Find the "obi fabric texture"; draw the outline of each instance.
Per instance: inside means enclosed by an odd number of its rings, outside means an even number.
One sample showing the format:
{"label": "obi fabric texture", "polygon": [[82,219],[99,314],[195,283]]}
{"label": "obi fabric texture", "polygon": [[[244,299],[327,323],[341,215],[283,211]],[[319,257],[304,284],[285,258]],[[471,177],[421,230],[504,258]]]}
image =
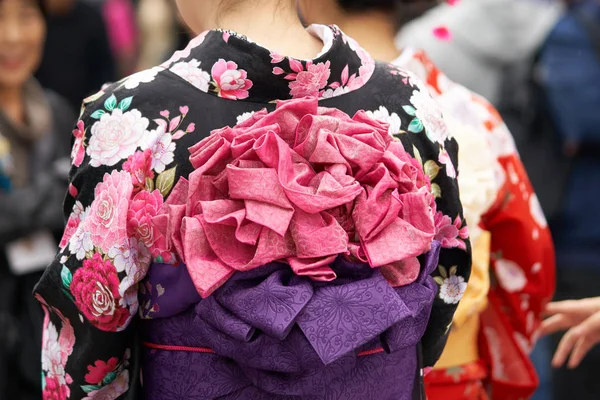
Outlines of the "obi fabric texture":
{"label": "obi fabric texture", "polygon": [[307,30],[324,43],[322,52],[310,61],[281,56],[234,32],[216,30],[202,33],[165,63],[108,86],[85,101],[74,131],[73,165],[65,208],[67,226],[55,259],[36,287],[35,295],[45,309],[42,367],[45,399],[365,399],[389,400],[418,398],[422,387],[420,368],[434,365],[442,352],[458,304],[465,291],[471,268],[471,244],[458,193],[458,148],[445,123],[441,111],[419,79],[395,66],[377,62],[336,27],[314,26]]}

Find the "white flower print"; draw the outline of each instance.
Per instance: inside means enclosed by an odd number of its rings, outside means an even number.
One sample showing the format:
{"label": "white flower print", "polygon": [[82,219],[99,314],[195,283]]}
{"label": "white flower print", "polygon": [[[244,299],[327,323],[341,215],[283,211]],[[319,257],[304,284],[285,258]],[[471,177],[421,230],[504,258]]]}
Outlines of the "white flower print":
{"label": "white flower print", "polygon": [[81,223],[75,233],[71,238],[69,242],[69,249],[70,253],[75,255],[78,260],[82,260],[86,257],[86,253],[90,252],[94,249],[94,245],[92,241],[92,234],[89,230],[85,229],[85,224]]}
{"label": "white flower print", "polygon": [[90,165],[93,167],[98,167],[102,165],[113,166],[122,160],[134,154],[149,125],[149,120],[143,116],[138,110],[134,110],[125,112],[118,108],[113,110],[111,114],[107,113],[103,114],[99,121],[94,124],[91,129],[91,136],[87,150],[87,154],[91,157]]}
{"label": "white flower print", "polygon": [[397,113],[390,113],[386,107],[380,106],[378,110],[372,111],[367,111],[367,115],[375,120],[389,124],[389,128],[388,133],[392,136],[400,132],[401,130],[401,119]]}
{"label": "white flower print", "polygon": [[540,203],[538,198],[536,194],[532,194],[529,200],[530,213],[537,224],[542,228],[547,228],[547,221],[544,214]]}
{"label": "white flower print", "polygon": [[254,111],[252,112],[246,112],[237,117],[237,124],[240,124],[246,121],[252,117],[255,113]]}
{"label": "white flower print", "polygon": [[160,173],[164,171],[167,165],[171,164],[174,160],[174,152],[176,148],[176,144],[172,140],[172,134],[165,131],[166,126],[159,126],[156,130],[150,131],[143,147],[143,150],[150,149],[152,154],[151,168],[158,173]]}
{"label": "white flower print", "polygon": [[445,279],[440,289],[440,297],[445,303],[450,304],[458,304],[462,298],[467,287],[467,283],[465,282],[464,278],[456,275],[453,275]]}
{"label": "white flower print", "polygon": [[438,269],[440,276],[433,278],[440,287],[439,296],[446,304],[458,304],[462,298],[467,288],[467,284],[462,276],[456,275],[458,267],[454,266],[448,270],[444,267],[440,265]]}
{"label": "white flower print", "polygon": [[190,62],[181,62],[177,63],[170,68],[170,71],[179,76],[203,92],[208,92],[211,78],[209,73],[199,68],[201,62],[193,58]]}
{"label": "white flower print", "polygon": [[59,342],[58,332],[55,326],[50,321],[44,332],[42,347],[42,370],[46,371],[50,374],[60,376],[64,375],[65,372],[61,357],[61,346]]}
{"label": "white flower print", "polygon": [[508,292],[513,293],[521,290],[527,285],[527,278],[522,268],[512,261],[504,259],[498,259],[496,262],[496,276],[501,287]]}
{"label": "white flower print", "polygon": [[137,88],[141,83],[149,83],[154,81],[159,72],[164,69],[161,67],[155,67],[153,68],[136,73],[127,78],[124,84],[124,87],[129,90]]}
{"label": "white flower print", "polygon": [[424,89],[414,91],[410,100],[411,104],[416,108],[416,117],[422,122],[423,126],[426,130],[427,137],[433,142],[443,144],[449,137],[449,131],[444,120],[443,120],[441,108],[425,89]]}
{"label": "white flower print", "polygon": [[348,86],[341,86],[335,89],[331,89],[331,88],[326,90],[321,94],[321,98],[331,98],[339,96],[344,94],[349,93],[350,89]]}
{"label": "white flower print", "polygon": [[147,265],[150,261],[150,255],[148,250],[144,244],[139,242],[136,238],[130,238],[129,243],[125,246],[114,246],[108,251],[108,256],[112,259],[117,272],[126,272],[128,276],[135,274],[138,268],[138,265]]}

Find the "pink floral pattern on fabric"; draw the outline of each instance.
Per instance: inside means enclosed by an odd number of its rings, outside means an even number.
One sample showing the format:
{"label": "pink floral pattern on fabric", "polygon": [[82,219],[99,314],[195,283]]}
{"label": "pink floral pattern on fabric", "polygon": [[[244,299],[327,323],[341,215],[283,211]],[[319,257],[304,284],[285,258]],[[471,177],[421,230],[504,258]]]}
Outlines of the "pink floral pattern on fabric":
{"label": "pink floral pattern on fabric", "polygon": [[163,205],[163,198],[160,191],[156,190],[151,193],[146,191],[139,192],[134,198],[128,212],[128,222],[127,226],[128,232],[131,237],[135,237],[142,241],[147,248],[151,250],[152,256],[155,258],[162,257],[161,262],[170,262],[172,257],[167,244],[167,237],[163,235],[158,226],[152,223],[152,219],[158,215]]}
{"label": "pink floral pattern on fabric", "polygon": [[466,250],[466,241],[469,237],[468,228],[458,216],[454,221],[448,216],[444,215],[440,212],[438,212],[435,217],[435,223],[436,229],[435,240],[439,241],[444,248],[458,248],[462,250]]}
{"label": "pink floral pattern on fabric", "polygon": [[211,74],[219,97],[221,97],[233,100],[246,99],[249,95],[248,91],[252,88],[253,84],[251,80],[247,79],[247,72],[242,69],[238,69],[238,65],[234,62],[221,59],[212,66]]}
{"label": "pink floral pattern on fabric", "polygon": [[[69,356],[72,354],[75,343],[75,339],[74,330],[69,320],[63,316],[61,312],[54,308],[48,307],[44,299],[36,295],[37,300],[41,303],[45,314],[43,326],[42,347],[42,370],[43,400],[65,400],[69,398],[71,393],[69,385],[73,383],[73,379],[66,371],[66,366]],[[50,321],[50,313],[55,313],[59,318],[62,323],[60,330]]]}
{"label": "pink floral pattern on fabric", "polygon": [[88,215],[84,223],[85,229],[91,233],[91,237],[94,245],[106,253],[114,246],[118,246],[127,241],[126,223],[129,204],[132,195],[133,187],[130,175],[124,171],[114,171],[110,174],[105,174],[103,182],[98,185],[95,190],[95,198],[92,204]]}
{"label": "pink floral pattern on fabric", "polygon": [[84,141],[85,131],[84,121],[78,121],[75,130],[73,130],[74,142],[71,154],[72,159],[72,163],[75,167],[79,167],[83,161],[85,154],[85,145]]}
{"label": "pink floral pattern on fabric", "polygon": [[274,113],[260,112],[235,127],[218,130],[190,149],[190,161],[196,170],[186,179],[180,180],[154,222],[170,240],[177,253],[186,264],[198,291],[205,298],[237,271],[246,271],[276,260],[286,259],[296,274],[308,276],[316,280],[329,281],[336,277],[329,265],[340,253],[350,255],[375,267],[399,265],[387,271],[389,275],[406,275],[415,280],[418,263],[397,263],[422,254],[428,250],[435,233],[434,219],[435,202],[420,166],[388,132],[388,126],[371,119],[362,111],[352,118],[338,110],[319,108],[315,98],[278,103]]}
{"label": "pink floral pattern on fabric", "polygon": [[308,96],[318,96],[319,92],[326,86],[331,73],[330,68],[330,62],[315,64],[308,62],[305,71],[301,63],[295,60],[290,60],[290,64],[293,70],[297,72],[295,76],[292,74],[288,76],[291,79],[295,78],[289,85],[291,94],[293,98],[300,98]]}
{"label": "pink floral pattern on fabric", "polygon": [[115,267],[110,260],[104,260],[100,254],[94,254],[93,258],[83,261],[83,267],[77,270],[73,276],[70,287],[75,299],[75,303],[79,309],[91,323],[99,329],[110,332],[114,332],[123,328],[130,317],[128,309],[120,305],[119,285],[120,281]]}
{"label": "pink floral pattern on fabric", "polygon": [[126,368],[129,366],[130,351],[128,348],[121,362],[117,357],[111,357],[108,361],[96,360],[93,365],[87,365],[88,372],[85,376],[85,380],[88,384],[80,387],[88,395],[84,399],[107,400],[112,400],[116,399],[127,391],[129,387],[129,372]]}

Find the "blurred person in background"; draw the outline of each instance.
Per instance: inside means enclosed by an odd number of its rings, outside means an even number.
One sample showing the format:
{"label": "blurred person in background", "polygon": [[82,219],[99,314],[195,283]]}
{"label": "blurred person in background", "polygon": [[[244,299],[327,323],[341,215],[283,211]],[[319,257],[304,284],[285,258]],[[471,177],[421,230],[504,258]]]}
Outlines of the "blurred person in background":
{"label": "blurred person in background", "polygon": [[42,55],[46,28],[40,0],[0,0],[0,399],[39,399],[41,395],[39,357],[41,346],[42,311],[30,294],[48,262],[48,250],[55,246],[64,225],[61,208],[66,188],[69,163],[69,137],[65,135],[75,119],[67,103],[54,93],[44,90],[32,76],[39,64]]}
{"label": "blurred person in background", "polygon": [[137,71],[139,56],[139,43],[138,28],[136,18],[136,9],[132,0],[106,0],[103,6],[102,10],[112,51],[117,67],[118,77],[121,78],[132,74]]}
{"label": "blurred person in background", "polygon": [[[463,85],[484,97],[496,106],[500,103],[503,80],[506,68],[515,64],[526,60],[535,53],[560,15],[562,7],[556,1],[548,0],[461,0],[458,8],[446,2],[435,7],[419,18],[403,26],[396,39],[400,47],[408,46],[425,50],[429,56],[449,78]],[[439,27],[447,28],[451,32],[452,40],[439,40],[432,32]]]}
{"label": "blurred person in background", "polygon": [[78,0],[44,0],[48,15],[48,30],[44,55],[37,76],[42,86],[53,90],[66,98],[74,109],[78,111],[83,99],[99,90],[103,84],[115,81],[117,77],[116,68],[105,25],[101,15],[95,8],[85,2]]}
{"label": "blurred person in background", "polygon": [[[565,177],[563,186],[556,185],[555,190],[561,192],[557,222],[553,229],[556,243],[558,274],[557,300],[597,297],[600,293],[597,283],[600,279],[600,206],[597,200],[600,196],[600,78],[600,2],[596,0],[568,1],[568,11],[553,28],[540,51],[539,60],[540,72],[539,79],[558,137],[558,154],[563,156],[561,161],[565,166]],[[564,367],[555,371],[552,382],[554,398],[558,400],[573,398],[585,400],[598,398],[600,391],[600,382],[597,378],[597,368],[600,363],[600,349],[596,348],[591,350],[585,359],[574,369]],[[558,343],[559,337],[555,337],[554,346]]]}
{"label": "blurred person in background", "polygon": [[[555,266],[552,239],[539,203],[520,160],[510,133],[497,111],[489,102],[446,77],[423,52],[409,47],[398,49],[394,41],[399,22],[436,2],[401,1],[331,0],[316,2],[305,0],[300,2],[300,10],[306,23],[334,23],[354,38],[372,54],[414,73],[424,81],[442,108],[448,126],[460,146],[459,154],[460,172],[458,181],[473,246],[473,271],[469,285],[456,313],[449,341],[440,361],[426,379],[428,398],[433,399],[486,399],[490,382],[493,398],[508,400],[530,397],[536,387],[537,381],[533,367],[528,357],[544,306],[551,298],[554,290]],[[393,124],[399,117],[385,109],[379,109],[374,116]],[[444,281],[439,294],[450,304],[454,298],[445,290]],[[433,177],[439,167],[436,162],[425,167]],[[490,272],[494,279],[490,289]],[[445,160],[441,157],[438,161],[442,165]]]}

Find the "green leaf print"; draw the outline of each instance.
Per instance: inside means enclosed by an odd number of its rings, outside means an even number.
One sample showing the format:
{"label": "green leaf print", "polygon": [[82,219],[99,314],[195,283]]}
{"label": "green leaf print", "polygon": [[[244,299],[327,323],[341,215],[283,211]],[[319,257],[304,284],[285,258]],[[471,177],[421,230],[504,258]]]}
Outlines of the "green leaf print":
{"label": "green leaf print", "polygon": [[101,110],[96,110],[91,116],[91,118],[98,119],[99,119],[106,113],[105,111],[100,109]]}
{"label": "green leaf print", "polygon": [[70,271],[64,264],[61,271],[61,277],[63,285],[68,289],[69,289],[73,278],[71,271]]}
{"label": "green leaf print", "polygon": [[95,391],[96,391],[102,388],[102,386],[96,385],[82,385],[81,388],[85,393],[89,393]]}
{"label": "green leaf print", "polygon": [[165,198],[170,192],[175,182],[176,171],[176,167],[169,169],[158,175],[156,182],[156,189],[158,189]]}
{"label": "green leaf print", "polygon": [[109,111],[113,111],[117,106],[117,100],[115,95],[113,94],[105,101],[104,105],[105,109]]}
{"label": "green leaf print", "polygon": [[119,103],[118,108],[123,111],[126,111],[130,106],[132,102],[133,98],[133,96],[132,96],[124,99]]}
{"label": "green leaf print", "polygon": [[419,133],[423,131],[424,127],[420,119],[418,118],[414,118],[410,123],[408,129],[409,132],[414,133]]}
{"label": "green leaf print", "polygon": [[413,106],[407,105],[402,107],[405,112],[410,116],[416,116],[416,110]]}

